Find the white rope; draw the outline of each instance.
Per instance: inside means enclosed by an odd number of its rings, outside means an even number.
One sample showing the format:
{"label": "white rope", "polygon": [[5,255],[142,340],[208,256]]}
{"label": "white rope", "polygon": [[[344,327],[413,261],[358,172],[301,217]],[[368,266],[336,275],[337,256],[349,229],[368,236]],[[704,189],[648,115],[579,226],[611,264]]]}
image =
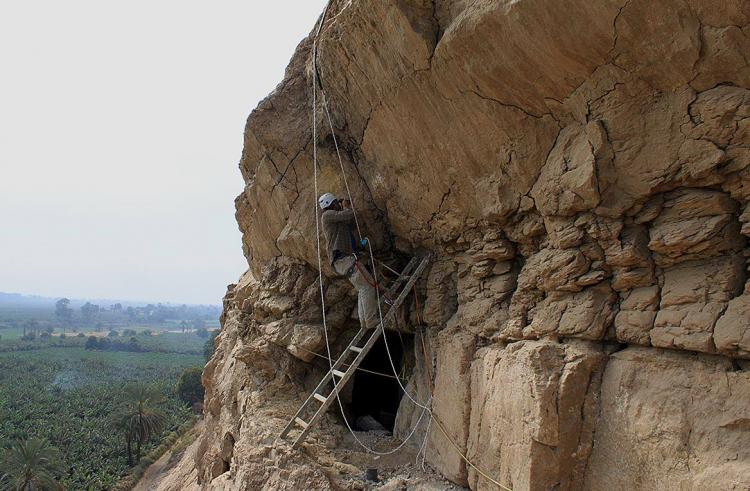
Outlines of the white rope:
{"label": "white rope", "polygon": [[329,110],[327,99],[324,91],[321,90],[323,97],[323,105],[329,124],[331,133],[333,137],[334,144],[345,186],[353,214],[358,234],[360,241],[363,237],[362,232],[358,220],[353,198],[349,187],[338,144]]}
{"label": "white rope", "polygon": [[[374,263],[374,256],[369,239],[367,242],[369,252],[373,267],[373,276],[376,287],[375,287],[380,324],[383,331],[383,337],[386,350],[390,365],[395,375],[398,375],[398,372],[393,361],[388,342],[386,336],[386,332],[384,328],[384,323],[381,305],[381,302],[378,285],[379,283],[377,275],[377,269]],[[425,410],[431,411],[427,406],[416,401],[407,390],[399,379],[397,382],[404,393],[410,400],[415,405]]]}
{"label": "white rope", "polygon": [[[345,185],[355,220],[356,226],[361,239],[362,237],[360,228],[356,216],[356,212],[346,175],[338,144],[335,130],[333,126],[327,101],[324,90],[320,88],[323,95],[323,104],[329,125]],[[377,275],[377,270],[371,244],[367,239],[367,244],[373,271],[380,324],[383,331],[384,342],[388,358],[394,374],[398,378],[398,372],[393,361],[386,337],[386,333],[382,311],[379,290],[377,286],[379,283]],[[316,50],[317,36],[313,46],[313,59],[314,95],[313,99],[315,102],[315,93],[317,90],[316,78],[317,74],[316,65]],[[427,406],[416,401],[406,389],[399,379],[398,381],[399,386],[411,401],[412,403],[425,410],[430,410]],[[317,186],[317,172],[315,173],[316,185],[315,191],[317,198],[318,193]],[[314,160],[316,159],[315,144],[314,142]],[[316,220],[318,215],[316,207]],[[317,170],[317,163],[315,163],[316,168]]]}
{"label": "white rope", "polygon": [[[318,186],[317,139],[317,123],[316,119],[317,103],[317,39],[324,22],[329,3],[326,7],[315,37],[313,41],[312,54],[313,87],[312,102],[313,153],[314,181],[314,189],[317,255],[322,312],[322,317],[327,356],[331,373],[333,372],[333,363],[328,334],[323,283],[322,263],[320,231],[320,219],[317,200],[319,192]],[[397,452],[411,439],[419,425],[426,411],[423,409],[417,422],[407,437],[396,447],[386,452],[380,452],[370,447],[360,440],[347,419],[339,393],[336,378],[333,374],[331,378],[334,386],[334,392],[346,426],[358,444],[371,453],[383,456]],[[334,132],[334,142],[336,147],[337,155],[343,171],[343,164]],[[345,184],[353,207],[346,176],[344,175]],[[329,122],[333,128],[329,114],[326,107]],[[384,331],[381,317],[381,326],[378,328]],[[360,226],[357,224],[358,232]],[[399,375],[394,371],[396,377]]]}
{"label": "white rope", "polygon": [[[359,445],[371,453],[382,456],[394,453],[402,448],[411,438],[415,433],[425,413],[430,414],[430,423],[435,418],[429,406],[432,400],[432,394],[424,406],[415,400],[400,381],[388,344],[383,318],[378,284],[377,269],[371,244],[368,239],[367,244],[373,271],[380,324],[377,329],[381,329],[388,359],[399,386],[411,402],[422,409],[420,416],[408,436],[395,448],[386,452],[380,452],[371,448],[359,439],[345,415],[343,404],[340,397],[335,376],[331,375],[338,404],[346,426]],[[326,6],[315,36],[312,49],[313,87],[313,105],[312,109],[313,127],[313,155],[314,177],[314,204],[316,227],[317,254],[324,334],[330,369],[332,374],[333,368],[325,311],[325,298],[323,284],[320,238],[320,220],[317,199],[319,193],[317,178],[317,128],[316,121],[317,99],[317,42],[330,2]],[[330,116],[324,91],[321,86],[326,113],[348,195],[356,222],[356,213],[346,177],[335,133]],[[453,445],[463,460],[481,475],[502,489],[512,491],[482,471],[463,454],[457,444],[451,440],[449,435],[436,418],[437,425],[446,437]],[[425,446],[430,425],[429,424],[422,447]],[[361,232],[357,221],[357,227],[361,239]]]}
{"label": "white rope", "polygon": [[[414,404],[423,409],[430,411],[427,406],[416,401],[406,389],[398,378],[398,372],[395,366],[387,341],[379,291],[377,287],[379,283],[377,275],[377,269],[375,265],[375,260],[370,241],[368,239],[367,244],[373,271],[380,324],[388,358],[391,367],[401,389]],[[323,105],[329,124],[340,167],[360,238],[362,238],[361,231],[356,216],[356,212],[345,171],[338,144],[335,130],[333,126],[324,90],[320,88],[323,95]],[[316,63],[317,47],[317,33],[313,45],[313,115],[315,114],[315,110],[317,86],[317,67]],[[313,148],[315,171],[314,175],[315,181],[316,207],[316,227],[318,218],[317,207],[317,197],[318,193],[317,180],[317,161],[315,124],[315,120],[313,130],[314,148]],[[318,250],[320,251],[320,238],[318,232]],[[320,252],[318,254],[318,261],[320,265]],[[318,35],[320,31],[322,24],[319,26]],[[321,290],[322,288],[322,276],[321,278]]]}
{"label": "white rope", "polygon": [[429,434],[431,428],[432,418],[432,414],[427,423],[427,427],[425,433],[424,438],[416,457],[415,458],[415,464],[419,463],[419,457],[421,453],[422,457],[421,462],[421,470],[426,471],[425,467],[426,453],[426,447]]}

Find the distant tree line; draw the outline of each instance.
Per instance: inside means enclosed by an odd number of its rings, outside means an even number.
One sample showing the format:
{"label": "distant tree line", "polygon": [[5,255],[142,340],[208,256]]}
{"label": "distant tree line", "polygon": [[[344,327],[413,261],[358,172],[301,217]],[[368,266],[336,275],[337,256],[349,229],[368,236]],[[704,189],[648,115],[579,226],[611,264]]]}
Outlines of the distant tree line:
{"label": "distant tree line", "polygon": [[97,337],[92,335],[88,337],[84,347],[87,350],[112,351],[143,352],[141,351],[147,351],[141,346],[136,337],[130,337],[130,339],[126,341],[118,339],[112,339],[113,336],[109,337]]}
{"label": "distant tree line", "polygon": [[88,301],[76,309],[69,298],[61,298],[55,302],[53,309],[36,308],[3,310],[0,305],[0,336],[3,328],[20,328],[24,330],[23,335],[31,334],[30,338],[38,338],[45,332],[52,333],[56,331],[66,334],[70,331],[77,332],[84,329],[99,332],[105,332],[113,328],[136,326],[166,327],[184,332],[202,329],[209,325],[216,325],[220,312],[220,307],[211,305],[181,305],[149,304],[142,306],[123,306],[120,302],[105,307]]}
{"label": "distant tree line", "polygon": [[[118,321],[131,324],[162,324],[169,320],[176,321],[182,321],[180,325],[196,328],[204,327],[207,320],[216,319],[219,314],[219,308],[215,306],[189,306],[184,304],[179,306],[165,305],[160,303],[156,304],[148,304],[144,306],[130,306],[124,307],[119,302],[108,307],[105,307],[87,302],[80,307],[80,319],[83,324],[91,326],[101,321],[106,321],[110,323]],[[69,306],[71,301],[65,297],[56,302],[55,315],[61,325],[70,324],[74,316],[74,311]]]}

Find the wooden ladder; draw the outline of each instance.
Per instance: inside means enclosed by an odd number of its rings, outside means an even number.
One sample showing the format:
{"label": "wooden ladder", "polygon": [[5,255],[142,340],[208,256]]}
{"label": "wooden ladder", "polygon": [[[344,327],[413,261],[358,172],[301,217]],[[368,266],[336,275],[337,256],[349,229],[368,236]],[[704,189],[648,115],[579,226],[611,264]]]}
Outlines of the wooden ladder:
{"label": "wooden ladder", "polygon": [[[360,329],[326,375],[322,379],[294,416],[289,421],[279,436],[280,439],[286,439],[294,428],[301,430],[292,443],[292,449],[303,441],[307,433],[313,426],[325,413],[354,373],[389,324],[395,320],[399,306],[403,303],[410,290],[428,265],[429,255],[420,259],[412,258],[391,286],[386,294],[386,298],[391,298],[398,291],[398,295],[393,301],[387,313],[383,318],[383,322],[373,329]],[[328,385],[333,382],[333,388],[327,395],[323,394]],[[307,420],[302,418],[311,413],[313,415]],[[346,366],[352,355],[354,358]]]}

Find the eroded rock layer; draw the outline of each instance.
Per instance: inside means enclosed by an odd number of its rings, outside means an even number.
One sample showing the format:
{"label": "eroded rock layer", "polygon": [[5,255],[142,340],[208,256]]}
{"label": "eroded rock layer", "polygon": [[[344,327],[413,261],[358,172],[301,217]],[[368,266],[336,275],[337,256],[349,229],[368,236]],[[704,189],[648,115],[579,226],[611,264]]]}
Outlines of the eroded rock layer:
{"label": "eroded rock layer", "polygon": [[[550,2],[541,0],[333,0],[319,36],[318,70],[343,160],[341,170],[323,105],[317,109],[320,190],[343,194],[348,181],[365,235],[394,262],[430,250],[434,259],[402,321],[415,334],[407,388],[417,400],[428,401],[458,449],[483,472],[513,489],[747,489],[750,485],[750,290],[747,281],[747,237],[750,231],[750,3],[743,0],[619,0]],[[300,44],[279,87],[249,116],[240,166],[247,186],[235,202],[249,269],[228,294],[216,353],[206,368],[206,428],[194,457],[201,486],[237,489],[356,488],[363,485],[326,460],[316,448],[334,448],[347,434],[334,415],[311,435],[311,443],[299,454],[272,440],[326,367],[315,354],[325,351],[316,257],[311,118],[311,37]],[[461,457],[454,446],[404,397],[396,418],[395,435],[404,437],[418,424],[413,444],[425,443],[425,462],[454,483],[474,489],[497,489]],[[324,265],[326,317],[334,353],[357,326],[352,288]]]}

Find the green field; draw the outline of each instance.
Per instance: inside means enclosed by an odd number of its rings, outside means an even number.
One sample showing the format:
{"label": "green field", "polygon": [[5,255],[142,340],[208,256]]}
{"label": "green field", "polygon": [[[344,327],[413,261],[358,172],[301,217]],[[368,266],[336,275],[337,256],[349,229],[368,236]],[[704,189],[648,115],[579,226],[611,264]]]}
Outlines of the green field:
{"label": "green field", "polygon": [[[192,334],[166,334],[158,336],[138,336],[139,341],[144,337],[149,349],[164,348],[174,352],[119,352],[86,350],[72,343],[86,342],[86,338],[36,340],[34,350],[0,352],[0,444],[4,445],[13,440],[37,436],[46,438],[62,451],[68,471],[61,483],[68,489],[109,489],[128,471],[124,440],[112,423],[113,413],[121,403],[124,386],[131,382],[142,382],[154,385],[165,397],[162,408],[168,416],[163,434],[169,433],[190,418],[190,409],[175,395],[175,383],[184,368],[204,365],[203,355],[190,353],[201,350],[206,340]],[[71,344],[61,347],[43,346],[42,342],[53,343],[62,341]],[[159,441],[156,437],[145,449],[144,454]],[[0,345],[10,344],[3,329],[3,340]]]}
{"label": "green field", "polygon": [[19,340],[23,335],[24,330],[22,328],[14,327],[10,327],[6,328],[0,329],[0,342],[5,341],[10,341]]}

